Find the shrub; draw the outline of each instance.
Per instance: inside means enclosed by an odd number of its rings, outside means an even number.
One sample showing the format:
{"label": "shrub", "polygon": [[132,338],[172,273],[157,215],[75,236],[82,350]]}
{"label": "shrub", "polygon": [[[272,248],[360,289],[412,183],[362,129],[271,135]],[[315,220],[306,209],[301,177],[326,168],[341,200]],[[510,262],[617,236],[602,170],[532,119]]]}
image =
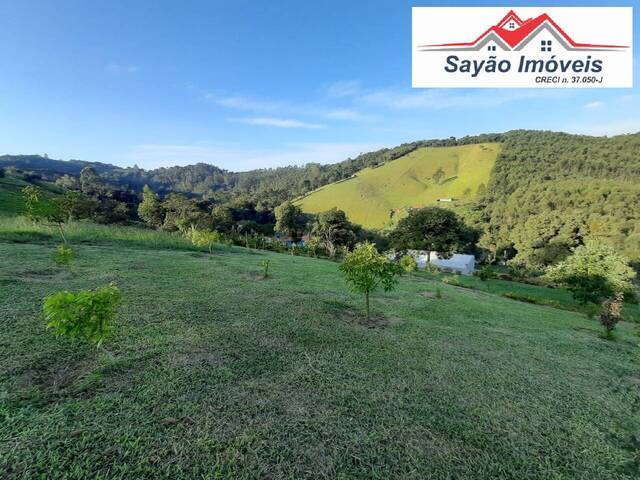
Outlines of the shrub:
{"label": "shrub", "polygon": [[43,309],[48,329],[53,329],[53,333],[58,336],[63,335],[72,339],[80,338],[94,344],[99,348],[112,330],[111,323],[116,314],[116,309],[121,300],[121,293],[117,286],[112,283],[107,286],[91,290],[86,290],[75,293],[67,291],[58,292],[48,296],[44,299]]}
{"label": "shrub", "polygon": [[430,263],[427,263],[424,268],[425,272],[427,272],[431,274],[436,274],[440,273],[441,270],[435,265]]}
{"label": "shrub", "polygon": [[484,267],[474,271],[474,276],[478,277],[481,281],[485,281],[489,279],[494,278],[495,276],[492,270],[487,267]]}
{"label": "shrub", "polygon": [[399,263],[400,267],[407,273],[411,273],[417,269],[417,263],[414,257],[410,255],[405,255],[400,259]]}
{"label": "shrub", "polygon": [[441,287],[437,287],[436,290],[435,295],[437,299],[441,299],[442,297],[442,292],[440,288]]}
{"label": "shrub", "polygon": [[312,256],[317,257],[319,253],[323,252],[323,241],[318,237],[314,236],[309,238],[305,245],[306,245],[307,249]]}
{"label": "shrub", "polygon": [[24,213],[27,218],[35,223],[43,223],[57,227],[63,243],[67,243],[64,227],[70,215],[68,202],[63,199],[52,199],[46,198],[42,190],[38,187],[30,185],[23,188],[22,192],[24,200]]}
{"label": "shrub", "polygon": [[616,293],[620,292],[625,293],[633,291],[631,280],[635,277],[635,273],[631,268],[627,259],[618,254],[611,246],[590,242],[585,245],[576,248],[571,256],[565,260],[547,269],[545,278],[550,281],[569,289],[576,300],[583,304],[589,302],[597,304]]}
{"label": "shrub", "polygon": [[391,262],[385,255],[378,253],[374,244],[368,242],[364,242],[357,245],[352,252],[346,253],[343,262],[339,268],[345,278],[346,282],[350,284],[353,291],[365,294],[366,314],[367,321],[370,317],[370,304],[369,299],[370,295],[380,284],[386,292],[394,289],[398,281],[396,277],[401,271],[400,267],[396,264]]}
{"label": "shrub", "polygon": [[58,245],[52,256],[55,263],[59,265],[67,265],[74,259],[75,255],[75,251],[68,245],[63,243],[63,244]]}
{"label": "shrub", "polygon": [[189,237],[193,245],[199,247],[208,249],[209,253],[212,253],[213,245],[220,242],[221,238],[219,233],[214,231],[199,229],[192,227],[189,233]]}
{"label": "shrub", "polygon": [[624,293],[618,292],[603,303],[599,318],[600,322],[604,328],[606,337],[610,338],[614,329],[621,318],[621,312],[624,299]]}
{"label": "shrub", "polygon": [[269,278],[269,268],[271,264],[271,261],[268,259],[264,259],[260,264],[260,265],[263,269],[263,278],[265,279]]}

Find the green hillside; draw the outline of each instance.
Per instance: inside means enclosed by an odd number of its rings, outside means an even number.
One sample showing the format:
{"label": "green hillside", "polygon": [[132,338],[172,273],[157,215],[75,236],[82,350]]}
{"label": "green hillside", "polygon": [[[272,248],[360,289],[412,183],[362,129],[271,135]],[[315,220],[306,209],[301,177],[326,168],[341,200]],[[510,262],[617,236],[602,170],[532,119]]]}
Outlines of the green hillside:
{"label": "green hillside", "polygon": [[[0,310],[4,334],[0,356],[0,478],[165,478],[169,479],[213,478],[357,478],[366,479],[417,478],[493,479],[498,478],[568,478],[637,479],[634,406],[638,404],[636,340],[632,324],[620,324],[616,341],[602,340],[598,323],[576,313],[509,300],[493,294],[446,285],[422,274],[403,276],[397,291],[375,294],[371,303],[381,323],[367,326],[358,322],[363,300],[349,291],[334,262],[237,248],[216,250],[213,255],[172,249],[132,248],[107,243],[74,245],[79,255],[69,270],[52,262],[53,243],[5,243],[0,239]],[[105,344],[112,356],[98,355],[92,347],[51,335],[45,330],[41,310],[42,297],[57,290],[92,288],[113,281],[118,284],[125,295],[113,338]],[[261,280],[259,263],[268,258],[272,264],[272,279]],[[433,295],[440,288],[442,299]]]}
{"label": "green hillside", "polygon": [[403,216],[408,208],[437,204],[440,198],[454,198],[454,203],[474,200],[487,186],[492,168],[501,149],[500,143],[483,143],[479,144],[449,147],[427,147],[418,149],[406,155],[377,167],[364,169],[351,178],[322,187],[318,189],[296,202],[306,212],[315,213],[337,207],[345,211],[351,221],[370,228],[382,228],[390,225]]}
{"label": "green hillside", "polygon": [[61,191],[58,187],[48,182],[38,181],[28,181],[15,176],[7,175],[0,178],[0,215],[13,215],[20,214],[23,208],[23,200],[21,191],[25,186],[32,185],[36,185],[43,189],[44,192],[51,195],[55,195]]}

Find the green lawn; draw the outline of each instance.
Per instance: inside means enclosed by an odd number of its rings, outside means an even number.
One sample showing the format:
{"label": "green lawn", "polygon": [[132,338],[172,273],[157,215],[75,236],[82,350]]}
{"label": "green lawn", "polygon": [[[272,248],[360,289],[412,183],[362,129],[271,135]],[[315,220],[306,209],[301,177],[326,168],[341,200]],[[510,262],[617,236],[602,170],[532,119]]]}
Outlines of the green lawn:
{"label": "green lawn", "polygon": [[[547,288],[549,287],[496,279],[488,279],[483,281],[474,276],[468,276],[445,274],[439,274],[435,276],[425,273],[416,273],[428,277],[437,278],[451,285],[478,290],[528,302],[585,313],[593,312],[593,306],[585,306],[578,303],[567,290],[559,288]],[[640,305],[626,303],[623,309],[623,318],[628,321],[640,323]]]}
{"label": "green lawn", "polygon": [[[346,289],[333,262],[237,249],[222,249],[212,255],[183,250],[146,248],[111,242],[77,246],[79,256],[70,270],[55,266],[50,257],[54,243],[3,243],[0,237],[0,467],[0,478],[94,478],[399,479],[638,479],[638,410],[640,405],[637,340],[632,324],[620,325],[616,342],[601,339],[597,324],[576,313],[514,301],[490,293],[463,289],[418,276],[403,277],[397,291],[375,295],[372,305],[381,318],[373,328],[358,322],[363,300]],[[113,358],[98,354],[87,346],[54,337],[44,330],[40,312],[42,297],[57,290],[95,287],[115,280],[125,296],[115,337],[106,345]],[[273,279],[261,280],[259,262],[271,259]],[[420,295],[441,288],[442,299]]]}
{"label": "green lawn", "polygon": [[[378,167],[362,169],[355,177],[328,185],[320,188],[296,202],[305,212],[316,213],[337,207],[345,211],[351,221],[369,228],[391,227],[399,218],[405,217],[409,207],[421,207],[438,204],[438,198],[455,198],[455,202],[445,204],[456,206],[475,199],[481,186],[486,187],[495,161],[501,149],[501,145],[493,143],[450,147],[427,147],[418,149],[404,156]],[[441,172],[439,178],[437,172]]]}

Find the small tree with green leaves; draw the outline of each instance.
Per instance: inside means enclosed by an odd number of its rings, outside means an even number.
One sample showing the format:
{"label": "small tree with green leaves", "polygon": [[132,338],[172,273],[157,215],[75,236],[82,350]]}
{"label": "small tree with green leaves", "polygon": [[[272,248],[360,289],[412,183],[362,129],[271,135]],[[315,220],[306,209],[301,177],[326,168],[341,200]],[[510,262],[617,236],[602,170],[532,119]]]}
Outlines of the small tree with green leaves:
{"label": "small tree with green leaves", "polygon": [[265,279],[269,278],[269,270],[271,263],[272,262],[268,259],[266,259],[261,262],[260,261],[260,265],[263,269],[263,279]]}
{"label": "small tree with green leaves", "polygon": [[628,260],[619,254],[610,246],[591,241],[584,245],[576,248],[571,256],[565,260],[547,268],[545,277],[549,281],[569,289],[576,300],[583,304],[590,302],[596,304],[618,292],[629,293],[633,291],[631,280],[635,277],[635,273],[629,265]]}
{"label": "small tree with green leaves", "polygon": [[284,235],[290,236],[293,241],[296,242],[302,237],[307,223],[307,217],[298,206],[294,205],[291,202],[287,201],[275,208],[274,212],[276,220],[275,231]]}
{"label": "small tree with green leaves", "polygon": [[368,321],[370,318],[370,293],[380,286],[386,291],[390,291],[394,289],[397,283],[397,277],[401,272],[401,268],[386,257],[378,252],[374,244],[368,242],[364,242],[357,245],[352,252],[348,252],[339,268],[343,275],[346,281],[351,287],[354,292],[361,293],[365,295],[366,317]]}
{"label": "small tree with green leaves", "polygon": [[40,188],[32,185],[23,188],[22,192],[24,199],[24,213],[27,218],[36,223],[44,223],[57,228],[64,244],[67,244],[64,228],[66,223],[69,219],[70,213],[68,209],[69,205],[64,197],[53,199],[46,198]]}
{"label": "small tree with green leaves", "polygon": [[403,272],[409,273],[414,272],[417,268],[417,263],[415,259],[412,255],[407,254],[407,255],[402,256],[399,262],[400,267],[405,271]]}
{"label": "small tree with green leaves", "polygon": [[67,244],[64,243],[57,246],[55,251],[53,253],[52,257],[55,263],[59,265],[69,265],[75,257],[75,251]]}
{"label": "small tree with green leaves", "polygon": [[159,228],[164,224],[165,212],[161,202],[157,194],[146,184],[143,189],[143,199],[138,208],[138,214],[141,219],[154,228]]}
{"label": "small tree with green leaves", "polygon": [[618,292],[603,302],[601,312],[599,316],[600,323],[601,323],[605,330],[605,337],[611,338],[614,330],[617,324],[621,319],[621,312],[624,300],[624,293]]}
{"label": "small tree with green leaves", "polygon": [[115,317],[117,308],[121,301],[121,293],[117,286],[112,283],[107,286],[90,290],[85,290],[75,293],[68,291],[61,291],[48,296],[44,299],[43,310],[47,329],[52,329],[56,336],[65,336],[73,339],[78,338],[95,344],[99,349],[112,330],[111,322]]}
{"label": "small tree with green leaves", "polygon": [[321,251],[323,244],[323,243],[320,239],[320,238],[314,236],[310,238],[309,238],[305,245],[307,249],[307,250],[313,257],[317,257],[319,252]]}
{"label": "small tree with green leaves", "polygon": [[189,237],[193,245],[203,248],[207,248],[210,254],[213,252],[213,246],[221,241],[221,236],[218,232],[200,229],[192,227],[189,233]]}

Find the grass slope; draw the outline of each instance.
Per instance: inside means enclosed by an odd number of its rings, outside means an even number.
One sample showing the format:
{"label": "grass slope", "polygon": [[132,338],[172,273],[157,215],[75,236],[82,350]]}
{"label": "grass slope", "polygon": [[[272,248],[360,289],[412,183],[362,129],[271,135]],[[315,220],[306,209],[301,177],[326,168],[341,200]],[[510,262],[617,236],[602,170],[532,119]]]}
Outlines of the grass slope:
{"label": "grass slope", "polygon": [[[52,245],[0,243],[0,317],[4,331],[0,341],[0,478],[241,478],[482,479],[531,478],[636,479],[638,446],[634,441],[639,401],[636,347],[631,325],[622,325],[616,342],[601,340],[598,325],[577,314],[518,302],[487,293],[447,286],[420,276],[402,277],[398,291],[374,295],[373,308],[393,321],[389,326],[369,329],[356,321],[363,300],[346,289],[333,262],[236,249],[209,255],[188,251],[136,248],[105,244],[77,246],[79,255],[69,271],[51,263]],[[44,329],[40,311],[42,297],[57,290],[95,287],[117,281],[125,297],[114,338],[107,345],[114,358],[99,357],[91,348],[49,335]],[[261,281],[259,262],[270,258],[274,278]],[[442,288],[443,299],[426,298],[419,293]]]}
{"label": "grass slope", "polygon": [[40,187],[47,195],[53,195],[61,193],[61,190],[52,183],[41,181],[28,182],[20,178],[9,175],[0,178],[0,216],[13,216],[22,212],[24,203],[21,192],[22,188],[29,185],[35,185]]}
{"label": "grass slope", "polygon": [[[381,228],[388,225],[405,214],[408,207],[435,205],[440,198],[454,198],[461,202],[474,199],[481,184],[486,186],[495,160],[500,150],[500,144],[481,144],[451,147],[428,147],[419,149],[407,155],[376,168],[367,168],[359,172],[356,177],[322,187],[296,202],[306,212],[315,213],[337,207],[345,211],[351,221],[370,228]],[[439,181],[434,180],[433,176],[441,168],[445,173]]]}

